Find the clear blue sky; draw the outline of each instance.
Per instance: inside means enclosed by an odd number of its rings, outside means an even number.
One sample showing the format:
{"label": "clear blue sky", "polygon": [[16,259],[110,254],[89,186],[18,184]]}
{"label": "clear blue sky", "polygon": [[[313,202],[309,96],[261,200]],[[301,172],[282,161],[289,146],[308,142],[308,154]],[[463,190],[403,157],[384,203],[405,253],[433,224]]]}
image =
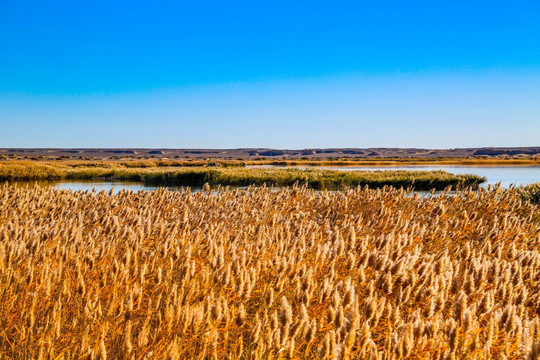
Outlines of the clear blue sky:
{"label": "clear blue sky", "polygon": [[46,1],[0,0],[0,147],[160,147],[189,148],[268,147],[284,148],[329,147],[417,147],[540,146],[540,1],[512,1],[243,1]]}

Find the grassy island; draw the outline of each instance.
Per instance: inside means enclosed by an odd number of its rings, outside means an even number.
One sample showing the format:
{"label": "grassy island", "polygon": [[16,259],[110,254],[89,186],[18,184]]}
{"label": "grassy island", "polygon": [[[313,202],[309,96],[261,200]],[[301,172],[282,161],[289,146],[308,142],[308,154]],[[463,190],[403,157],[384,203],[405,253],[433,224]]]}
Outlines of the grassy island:
{"label": "grassy island", "polygon": [[408,188],[412,187],[417,190],[443,189],[449,186],[453,188],[476,187],[487,179],[474,175],[456,175],[443,171],[409,171],[399,170],[377,171],[350,171],[330,170],[322,168],[312,169],[284,168],[256,168],[209,166],[201,167],[149,166],[143,163],[138,166],[118,162],[78,163],[62,162],[8,162],[0,163],[0,181],[67,180],[90,180],[133,181],[142,182],[147,184],[170,185],[199,186],[204,184],[229,186],[263,185],[288,186],[297,183],[303,184],[307,183],[309,187],[317,189],[335,189],[367,185],[374,188],[389,186]]}

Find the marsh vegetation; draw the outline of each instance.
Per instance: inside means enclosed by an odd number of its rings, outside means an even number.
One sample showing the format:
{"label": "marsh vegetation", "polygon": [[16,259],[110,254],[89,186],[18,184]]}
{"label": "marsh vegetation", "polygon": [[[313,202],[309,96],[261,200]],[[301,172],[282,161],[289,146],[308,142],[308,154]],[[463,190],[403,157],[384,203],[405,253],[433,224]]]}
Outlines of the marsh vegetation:
{"label": "marsh vegetation", "polygon": [[43,162],[1,162],[0,167],[0,181],[35,180],[59,180],[104,179],[111,180],[138,181],[146,184],[200,186],[206,183],[213,185],[231,185],[236,186],[263,185],[288,186],[297,183],[304,184],[317,189],[336,189],[359,186],[381,187],[390,186],[407,188],[413,187],[417,190],[443,189],[447,187],[459,188],[474,187],[487,180],[482,177],[469,174],[456,175],[443,171],[408,171],[404,170],[388,171],[343,171],[323,169],[274,168],[212,167],[188,167],[152,166],[148,164],[104,162],[97,163]]}
{"label": "marsh vegetation", "polygon": [[0,190],[0,357],[22,359],[82,358],[259,359],[279,358],[376,359],[419,358],[537,359],[540,349],[540,207],[522,199],[516,192],[497,189],[422,197],[392,188],[376,189],[359,188],[338,192],[318,192],[301,186],[272,191],[263,187],[232,191],[173,192],[158,190],[151,192],[72,192],[40,187],[23,188],[4,185]]}

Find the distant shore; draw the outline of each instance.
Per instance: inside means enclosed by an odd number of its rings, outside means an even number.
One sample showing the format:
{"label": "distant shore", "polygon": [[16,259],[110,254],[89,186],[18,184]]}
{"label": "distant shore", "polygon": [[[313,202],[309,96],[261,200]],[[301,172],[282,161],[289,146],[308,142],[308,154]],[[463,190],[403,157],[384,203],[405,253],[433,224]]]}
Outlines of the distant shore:
{"label": "distant shore", "polygon": [[0,160],[86,160],[158,160],[208,160],[212,159],[223,160],[264,161],[329,161],[334,162],[365,161],[369,164],[380,161],[387,162],[408,162],[412,163],[421,162],[443,162],[448,165],[448,161],[471,162],[478,166],[478,162],[490,162],[494,164],[503,164],[514,165],[536,163],[540,164],[540,146],[536,147],[493,147],[471,148],[439,149],[403,148],[313,148],[293,150],[289,149],[254,148],[226,149],[154,149],[130,148],[0,148]]}

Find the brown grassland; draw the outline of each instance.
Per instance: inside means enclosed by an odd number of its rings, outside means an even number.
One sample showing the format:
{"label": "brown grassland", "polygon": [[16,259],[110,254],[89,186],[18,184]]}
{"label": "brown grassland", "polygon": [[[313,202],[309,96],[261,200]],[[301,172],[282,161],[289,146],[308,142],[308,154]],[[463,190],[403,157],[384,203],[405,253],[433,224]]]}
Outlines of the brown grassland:
{"label": "brown grassland", "polygon": [[0,358],[32,359],[358,359],[539,359],[540,349],[540,207],[522,199],[515,192],[497,189],[422,197],[402,190],[357,188],[339,192],[320,192],[302,187],[291,187],[273,191],[264,187],[245,190],[170,191],[99,193],[4,185],[0,187]]}

